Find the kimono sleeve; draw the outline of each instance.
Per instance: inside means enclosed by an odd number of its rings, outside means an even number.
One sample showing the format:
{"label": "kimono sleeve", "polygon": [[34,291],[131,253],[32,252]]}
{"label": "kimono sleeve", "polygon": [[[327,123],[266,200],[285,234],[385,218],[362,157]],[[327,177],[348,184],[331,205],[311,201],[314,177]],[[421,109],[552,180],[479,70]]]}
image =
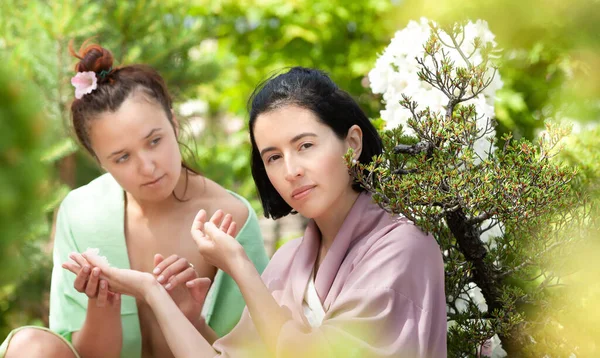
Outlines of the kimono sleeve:
{"label": "kimono sleeve", "polygon": [[87,305],[87,296],[76,291],[73,286],[75,278],[74,274],[67,270],[62,268],[61,264],[69,260],[69,253],[83,251],[77,245],[73,237],[69,221],[71,218],[69,210],[69,195],[62,203],[59,209],[56,221],[56,227],[53,252],[53,264],[50,294],[50,312],[49,321],[50,329],[66,338],[70,338],[70,333],[80,330],[86,317]]}
{"label": "kimono sleeve", "polygon": [[446,313],[443,264],[441,253],[433,238],[419,233],[415,236],[410,230],[399,237],[404,240],[383,240],[383,244],[376,245],[354,263],[353,271],[348,274],[342,290],[327,311],[323,324],[314,328],[296,320],[287,321],[281,329],[276,348],[278,357],[326,357],[330,356],[351,357],[406,357],[433,358],[446,357]]}

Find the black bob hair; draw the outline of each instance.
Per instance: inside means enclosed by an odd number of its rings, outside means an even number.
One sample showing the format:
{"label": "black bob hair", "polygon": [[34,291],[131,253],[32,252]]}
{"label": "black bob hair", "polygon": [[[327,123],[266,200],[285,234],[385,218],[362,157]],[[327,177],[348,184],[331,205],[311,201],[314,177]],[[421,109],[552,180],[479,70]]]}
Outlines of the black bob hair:
{"label": "black bob hair", "polygon": [[[353,98],[346,92],[340,89],[324,72],[314,69],[299,67],[293,67],[286,72],[273,75],[256,87],[249,100],[249,129],[252,148],[251,157],[251,170],[266,217],[276,219],[290,214],[294,211],[283,199],[273,186],[268,177],[255,140],[254,131],[254,125],[259,115],[288,105],[293,105],[309,110],[314,113],[321,122],[331,128],[339,139],[345,139],[349,129],[354,125],[358,125],[363,133],[363,147],[358,162],[365,164],[370,163],[374,155],[382,154],[382,142],[378,132]],[[364,190],[357,182],[352,186],[355,191],[360,192]]]}

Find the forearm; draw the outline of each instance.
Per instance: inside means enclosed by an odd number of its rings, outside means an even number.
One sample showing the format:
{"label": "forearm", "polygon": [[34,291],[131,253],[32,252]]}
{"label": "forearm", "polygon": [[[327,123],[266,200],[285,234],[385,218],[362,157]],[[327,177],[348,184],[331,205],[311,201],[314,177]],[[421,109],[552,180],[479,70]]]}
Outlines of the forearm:
{"label": "forearm", "polygon": [[197,321],[198,322],[194,325],[199,333],[205,338],[208,343],[212,345],[216,340],[220,338],[214,330],[208,325],[204,319],[205,318],[202,318]]}
{"label": "forearm", "polygon": [[162,332],[174,356],[179,358],[198,357],[213,357],[217,354],[208,341],[201,335],[197,329],[184,315],[165,289],[157,281],[145,291],[144,299],[151,308],[158,322]]}
{"label": "forearm", "polygon": [[245,300],[249,313],[263,341],[272,353],[275,354],[279,335],[282,326],[291,319],[284,309],[276,301],[262,280],[258,272],[250,260],[246,258],[240,261],[232,275],[238,286]]}
{"label": "forearm", "polygon": [[96,303],[96,299],[89,299],[86,318],[80,331],[73,333],[72,338],[73,345],[82,358],[107,357],[119,357],[122,346],[122,327],[120,313],[120,307],[97,307]]}

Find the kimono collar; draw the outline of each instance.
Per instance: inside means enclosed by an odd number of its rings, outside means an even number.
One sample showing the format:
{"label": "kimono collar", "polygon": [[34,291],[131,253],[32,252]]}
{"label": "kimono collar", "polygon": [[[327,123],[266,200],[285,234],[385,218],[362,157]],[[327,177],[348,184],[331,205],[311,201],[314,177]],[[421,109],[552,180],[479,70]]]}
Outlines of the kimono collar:
{"label": "kimono collar", "polygon": [[[392,222],[391,216],[374,203],[370,194],[363,191],[358,197],[343,222],[318,270],[315,280],[315,285],[320,301],[324,302],[342,263],[348,251],[358,240],[368,237],[379,228]],[[315,266],[317,254],[321,244],[321,234],[314,220],[310,219],[294,261],[293,271],[296,276],[294,288],[294,297],[296,302],[301,304],[304,291]]]}

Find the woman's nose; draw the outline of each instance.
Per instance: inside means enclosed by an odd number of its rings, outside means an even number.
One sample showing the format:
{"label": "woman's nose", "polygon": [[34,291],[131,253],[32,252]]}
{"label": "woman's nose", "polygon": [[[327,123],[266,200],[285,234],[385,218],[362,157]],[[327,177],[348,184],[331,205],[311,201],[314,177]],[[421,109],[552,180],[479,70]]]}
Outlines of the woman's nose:
{"label": "woman's nose", "polygon": [[285,179],[289,181],[292,181],[304,175],[304,170],[303,168],[297,161],[293,160],[286,160],[286,172]]}
{"label": "woman's nose", "polygon": [[154,173],[156,166],[154,161],[152,157],[148,155],[144,156],[143,154],[140,158],[140,162],[139,166],[141,175],[150,176]]}

